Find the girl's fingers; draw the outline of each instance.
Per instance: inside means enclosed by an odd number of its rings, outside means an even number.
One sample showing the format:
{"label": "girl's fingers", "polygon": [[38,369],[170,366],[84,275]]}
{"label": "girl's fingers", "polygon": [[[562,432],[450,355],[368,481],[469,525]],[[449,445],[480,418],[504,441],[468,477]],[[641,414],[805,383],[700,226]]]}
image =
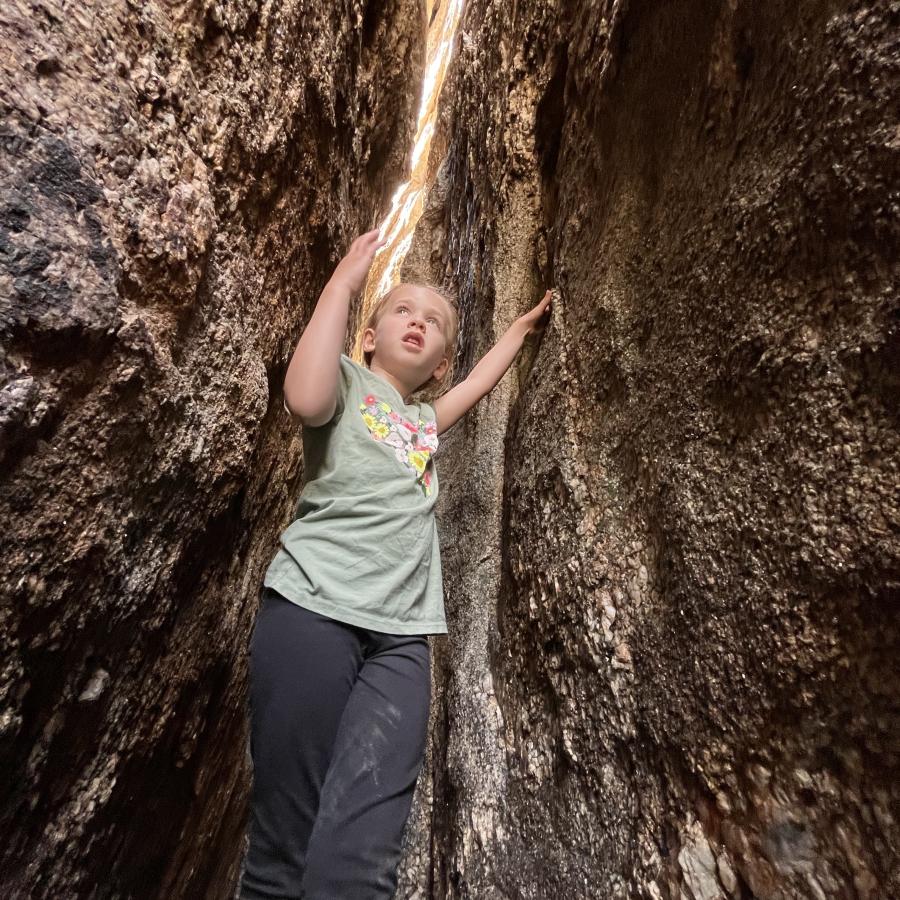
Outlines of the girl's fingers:
{"label": "girl's fingers", "polygon": [[359,235],[351,242],[351,249],[361,246],[367,243],[370,243],[376,239],[379,232],[377,228]]}

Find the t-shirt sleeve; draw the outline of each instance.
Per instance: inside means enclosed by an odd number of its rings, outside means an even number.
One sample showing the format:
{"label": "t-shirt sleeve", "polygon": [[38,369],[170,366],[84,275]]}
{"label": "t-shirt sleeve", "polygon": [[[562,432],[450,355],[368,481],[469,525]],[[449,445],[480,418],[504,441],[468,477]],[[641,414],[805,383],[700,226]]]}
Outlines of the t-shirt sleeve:
{"label": "t-shirt sleeve", "polygon": [[[310,427],[324,427],[332,424],[339,418],[343,411],[353,382],[355,363],[345,354],[341,353],[340,358],[335,411],[331,419],[319,426]],[[282,403],[286,411],[290,414],[285,398]]]}
{"label": "t-shirt sleeve", "polygon": [[354,379],[356,363],[348,356],[341,352],[335,412],[332,422],[342,414],[345,407]]}
{"label": "t-shirt sleeve", "polygon": [[436,421],[436,414],[433,405],[430,403],[422,401],[419,405],[420,414],[423,419],[428,422]]}

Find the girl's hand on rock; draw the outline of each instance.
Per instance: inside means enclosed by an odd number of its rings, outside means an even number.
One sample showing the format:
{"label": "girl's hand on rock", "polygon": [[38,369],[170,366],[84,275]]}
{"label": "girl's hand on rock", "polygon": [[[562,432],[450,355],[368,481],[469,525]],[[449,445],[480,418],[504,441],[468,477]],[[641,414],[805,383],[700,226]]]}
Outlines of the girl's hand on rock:
{"label": "girl's hand on rock", "polygon": [[526,329],[526,333],[533,333],[541,331],[545,328],[549,321],[551,310],[551,304],[553,297],[553,290],[548,290],[538,304],[532,309],[520,317],[519,320]]}
{"label": "girl's hand on rock", "polygon": [[373,262],[375,253],[386,244],[386,240],[379,238],[378,228],[357,237],[352,243],[347,253],[338,264],[330,280],[344,285],[351,294],[357,294],[362,290]]}

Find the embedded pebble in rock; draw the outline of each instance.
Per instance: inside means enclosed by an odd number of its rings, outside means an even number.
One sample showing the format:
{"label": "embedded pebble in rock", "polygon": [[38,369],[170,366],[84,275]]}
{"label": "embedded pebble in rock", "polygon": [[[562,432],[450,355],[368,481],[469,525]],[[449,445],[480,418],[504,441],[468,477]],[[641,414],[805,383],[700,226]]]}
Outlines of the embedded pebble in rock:
{"label": "embedded pebble in rock", "polygon": [[683,836],[683,844],[677,858],[684,882],[693,900],[714,900],[723,896],[723,889],[716,876],[716,860],[704,835],[702,830],[696,823],[692,823]]}
{"label": "embedded pebble in rock", "polygon": [[0,577],[0,727],[5,794],[0,823],[0,894],[5,898],[223,898],[233,892],[243,849],[249,776],[246,735],[246,653],[263,573],[296,502],[302,474],[299,432],[282,408],[281,386],[287,361],[322,286],[354,235],[374,225],[406,171],[424,62],[425,10],[414,0],[334,3],[311,0],[68,3],[11,0],[0,15],[0,249],[0,521],[3,567]]}

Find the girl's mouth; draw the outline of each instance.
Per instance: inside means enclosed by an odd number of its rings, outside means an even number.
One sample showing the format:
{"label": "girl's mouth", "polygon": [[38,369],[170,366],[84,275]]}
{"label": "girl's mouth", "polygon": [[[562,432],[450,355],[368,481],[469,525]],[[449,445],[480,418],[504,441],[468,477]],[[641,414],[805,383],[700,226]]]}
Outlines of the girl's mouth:
{"label": "girl's mouth", "polygon": [[409,333],[403,337],[403,343],[412,344],[421,349],[424,345],[424,340],[421,335],[414,333]]}

